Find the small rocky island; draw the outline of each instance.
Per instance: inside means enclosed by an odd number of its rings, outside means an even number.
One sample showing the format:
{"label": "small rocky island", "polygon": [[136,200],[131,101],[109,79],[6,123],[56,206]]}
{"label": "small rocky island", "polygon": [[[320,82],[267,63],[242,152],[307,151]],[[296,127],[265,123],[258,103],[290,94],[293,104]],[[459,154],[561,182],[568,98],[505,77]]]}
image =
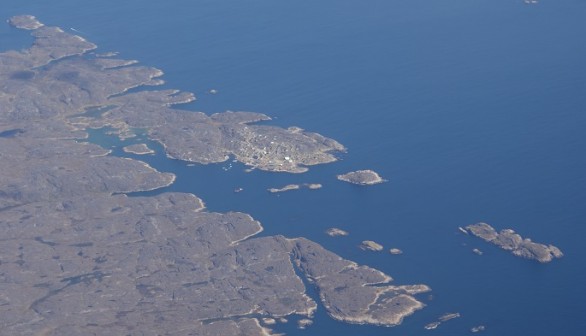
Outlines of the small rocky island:
{"label": "small rocky island", "polygon": [[[109,128],[121,138],[129,138],[137,130],[163,146],[168,157],[199,164],[222,162],[232,157],[249,166],[267,171],[301,173],[313,165],[331,162],[344,147],[332,139],[293,126],[287,129],[255,123],[269,118],[260,113],[228,112],[210,115],[170,107],[194,100],[193,94],[172,90],[152,90],[152,86],[160,85],[162,71],[130,61],[112,58],[116,53],[94,53],[96,45],[57,27],[45,26],[32,16],[18,16],[8,20],[13,27],[30,30],[34,41],[26,50],[0,52],[0,224],[0,324],[4,335],[272,335],[270,324],[261,321],[283,320],[293,314],[310,320],[318,306],[335,319],[348,322],[392,326],[425,306],[415,296],[431,290],[427,285],[394,285],[391,277],[377,270],[346,260],[308,239],[258,235],[264,227],[248,213],[207,211],[202,200],[191,193],[162,193],[128,197],[129,193],[161,189],[175,182],[174,174],[161,172],[139,160],[113,156],[110,151],[87,141],[89,128]],[[303,279],[316,288],[318,294],[312,299]]]}
{"label": "small rocky island", "polygon": [[314,190],[322,188],[322,184],[312,183],[306,183],[304,184],[290,184],[285,186],[281,188],[271,188],[267,189],[269,192],[274,193],[279,193],[287,191],[303,189],[302,188],[313,190]]}
{"label": "small rocky island", "polygon": [[391,248],[389,251],[390,254],[394,255],[398,255],[403,254],[403,251],[401,249],[397,248]]}
{"label": "small rocky island", "polygon": [[561,258],[563,254],[560,249],[552,245],[547,245],[533,242],[528,238],[524,238],[511,229],[504,229],[498,232],[491,226],[486,223],[478,223],[466,226],[466,230],[473,235],[493,244],[505,250],[511,251],[516,256],[536,260],[542,263],[546,263],[551,261],[556,258]]}
{"label": "small rocky island", "polygon": [[301,329],[305,329],[313,324],[313,320],[309,319],[302,319],[298,321],[298,328]]}
{"label": "small rocky island", "polygon": [[469,330],[473,333],[476,333],[481,332],[486,330],[486,327],[484,325],[480,325],[478,326],[473,327]]}
{"label": "small rocky island", "polygon": [[338,228],[330,228],[326,230],[326,234],[332,237],[343,236],[347,236],[350,234],[346,231]]}
{"label": "small rocky island", "polygon": [[297,184],[290,184],[280,188],[270,188],[266,190],[270,192],[271,193],[279,193],[287,191],[296,190],[300,189],[301,186]]}
{"label": "small rocky island", "polygon": [[370,170],[360,170],[336,176],[339,180],[354,184],[361,185],[372,185],[382,183],[387,181],[379,176],[379,174],[374,171]]}
{"label": "small rocky island", "polygon": [[462,316],[458,313],[446,313],[438,318],[438,320],[427,324],[424,327],[425,329],[430,330],[435,329],[440,326],[443,322],[446,322],[453,319],[461,317]]}
{"label": "small rocky island", "polygon": [[364,250],[377,251],[375,252],[381,251],[384,249],[383,245],[380,244],[370,240],[365,240],[364,242],[363,240],[359,247]]}
{"label": "small rocky island", "polygon": [[131,145],[123,147],[123,151],[129,153],[140,155],[152,154],[155,153],[154,150],[150,149],[146,144],[133,144],[135,145]]}
{"label": "small rocky island", "polygon": [[483,253],[480,249],[476,248],[472,249],[472,252],[478,255],[483,255]]}

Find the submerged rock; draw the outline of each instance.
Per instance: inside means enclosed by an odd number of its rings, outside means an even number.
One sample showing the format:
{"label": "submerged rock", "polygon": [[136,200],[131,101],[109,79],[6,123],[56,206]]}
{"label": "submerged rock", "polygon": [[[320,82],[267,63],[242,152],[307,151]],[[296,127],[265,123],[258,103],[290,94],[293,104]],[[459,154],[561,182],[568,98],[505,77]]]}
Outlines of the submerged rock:
{"label": "submerged rock", "polygon": [[472,234],[486,241],[496,245],[505,250],[509,250],[516,256],[536,260],[542,263],[546,263],[551,261],[555,258],[561,258],[563,254],[560,249],[552,245],[546,245],[532,242],[530,239],[522,237],[514,231],[510,229],[504,229],[498,232],[491,226],[485,223],[476,223],[478,224],[467,225],[466,230]]}
{"label": "submerged rock", "polygon": [[481,332],[486,330],[486,327],[484,325],[481,325],[473,327],[469,330],[473,333]]}
{"label": "submerged rock", "polygon": [[382,183],[386,181],[380,177],[377,173],[371,170],[359,170],[354,172],[350,172],[346,174],[338,175],[337,177],[339,180],[359,185],[372,185]]}

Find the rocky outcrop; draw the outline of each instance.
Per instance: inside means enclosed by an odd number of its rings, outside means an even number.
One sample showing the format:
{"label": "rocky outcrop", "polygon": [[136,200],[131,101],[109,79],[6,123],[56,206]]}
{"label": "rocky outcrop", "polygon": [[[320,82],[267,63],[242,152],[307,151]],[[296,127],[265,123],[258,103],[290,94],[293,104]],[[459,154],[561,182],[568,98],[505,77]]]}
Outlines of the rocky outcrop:
{"label": "rocky outcrop", "polygon": [[478,224],[467,225],[466,230],[472,234],[505,250],[511,251],[516,256],[536,260],[542,263],[546,263],[551,261],[556,258],[561,258],[563,254],[560,249],[552,245],[547,245],[533,242],[528,238],[524,238],[511,229],[504,229],[499,232],[496,231],[493,227],[486,223],[476,223]]}
{"label": "rocky outcrop", "polygon": [[377,251],[381,251],[384,249],[383,245],[380,244],[370,240],[365,240],[364,242],[363,240],[359,247],[364,250]]}
{"label": "rocky outcrop", "polygon": [[155,153],[154,150],[150,149],[146,144],[133,144],[135,145],[131,145],[123,147],[123,151],[125,152],[134,154],[139,155],[151,154]]}
{"label": "rocky outcrop", "polygon": [[281,188],[272,188],[266,189],[270,192],[273,193],[277,193],[294,190],[298,190],[303,188],[311,190],[314,190],[322,188],[322,184],[312,183],[306,183],[304,184],[290,184],[285,186]]}
{"label": "rocky outcrop", "polygon": [[372,185],[382,183],[387,181],[382,178],[375,172],[371,170],[360,170],[336,176],[339,180],[359,185]]}
{"label": "rocky outcrop", "polygon": [[346,236],[350,234],[346,231],[338,228],[330,228],[325,231],[327,235],[334,237],[341,236]]}

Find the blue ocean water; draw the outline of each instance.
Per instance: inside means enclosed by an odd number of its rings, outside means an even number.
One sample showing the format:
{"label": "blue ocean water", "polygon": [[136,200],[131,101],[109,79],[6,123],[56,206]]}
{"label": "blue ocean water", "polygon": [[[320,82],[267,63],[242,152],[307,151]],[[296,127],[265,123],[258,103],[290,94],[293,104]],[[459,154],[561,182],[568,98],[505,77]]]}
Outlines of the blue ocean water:
{"label": "blue ocean water", "polygon": [[[578,0],[544,1],[528,6],[520,0],[409,0],[337,0],[307,1],[257,0],[79,1],[3,0],[0,12],[4,18],[23,13],[34,14],[47,24],[76,29],[83,37],[99,45],[102,51],[120,51],[121,55],[164,70],[167,87],[195,92],[199,100],[183,107],[210,113],[228,110],[260,111],[276,118],[271,123],[282,126],[295,125],[334,138],[350,149],[337,163],[312,168],[307,174],[244,173],[242,165],[228,162],[216,165],[192,166],[158,156],[139,157],[160,170],[177,173],[177,182],[166,190],[193,192],[202,198],[211,211],[247,211],[264,224],[264,235],[305,236],[348,259],[383,270],[400,284],[425,283],[433,287],[433,297],[421,297],[428,306],[394,328],[349,325],[330,320],[321,308],[312,327],[300,331],[292,324],[276,327],[290,335],[467,335],[471,326],[486,325],[485,335],[577,335],[584,332],[586,305],[586,252],[584,248],[586,208],[586,62],[586,2]],[[498,228],[512,228],[537,242],[553,243],[563,250],[566,257],[544,265],[521,259],[458,232],[458,227],[484,220]],[[390,182],[365,189],[337,181],[335,175],[357,169],[375,169]],[[32,40],[24,33],[0,24],[0,50],[26,47]],[[356,247],[365,238],[405,251],[401,256],[363,252]],[[306,182],[324,184],[323,190],[269,194],[266,188]],[[429,332],[422,327],[446,312],[460,312],[463,316]],[[115,148],[115,154],[129,156],[118,149],[124,144],[95,131],[92,140]],[[349,237],[331,238],[322,232],[333,225],[350,231]],[[471,248],[481,248],[483,256],[472,254]],[[210,89],[219,90],[217,95],[205,94]]]}

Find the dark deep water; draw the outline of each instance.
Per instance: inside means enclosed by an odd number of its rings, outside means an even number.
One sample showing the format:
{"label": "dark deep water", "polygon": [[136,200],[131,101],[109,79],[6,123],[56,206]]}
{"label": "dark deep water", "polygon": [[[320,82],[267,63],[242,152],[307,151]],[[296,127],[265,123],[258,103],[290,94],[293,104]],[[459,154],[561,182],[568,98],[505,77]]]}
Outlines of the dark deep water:
{"label": "dark deep water", "polygon": [[[165,70],[166,87],[195,92],[199,100],[183,107],[210,113],[229,109],[263,112],[276,118],[272,123],[282,126],[295,125],[337,139],[350,149],[337,163],[315,167],[305,174],[243,173],[243,165],[228,162],[209,166],[192,166],[160,156],[134,156],[121,152],[121,142],[92,131],[92,139],[106,146],[116,146],[115,154],[143,159],[158,169],[178,174],[177,182],[166,190],[192,192],[204,199],[210,211],[247,211],[264,224],[264,235],[307,236],[344,257],[386,271],[398,284],[425,283],[433,287],[433,299],[421,297],[428,306],[395,328],[348,325],[330,320],[320,308],[313,326],[299,331],[294,324],[277,327],[290,335],[467,335],[471,326],[486,324],[485,335],[579,335],[586,326],[586,249],[586,155],[586,2],[579,0],[543,0],[531,6],[520,0],[408,0],[335,0],[307,1],[255,0],[80,1],[2,0],[0,15],[5,19],[15,14],[34,14],[45,24],[77,29],[83,37],[99,45],[101,51],[120,51],[120,56]],[[556,244],[566,256],[547,265],[524,260],[460,233],[457,227],[484,220],[499,229],[509,227],[537,242]],[[337,181],[334,175],[357,169],[375,169],[390,182],[365,189]],[[0,50],[25,48],[31,41],[26,32],[18,31],[0,24]],[[405,251],[401,256],[363,252],[355,246],[367,238]],[[304,182],[324,184],[323,190],[270,194],[265,189]],[[462,318],[443,323],[437,330],[425,331],[422,326],[446,312],[461,312]],[[331,225],[351,231],[349,237],[331,238],[322,232]],[[470,252],[474,246],[485,252],[481,257]],[[218,95],[205,94],[210,89],[218,89]]]}

